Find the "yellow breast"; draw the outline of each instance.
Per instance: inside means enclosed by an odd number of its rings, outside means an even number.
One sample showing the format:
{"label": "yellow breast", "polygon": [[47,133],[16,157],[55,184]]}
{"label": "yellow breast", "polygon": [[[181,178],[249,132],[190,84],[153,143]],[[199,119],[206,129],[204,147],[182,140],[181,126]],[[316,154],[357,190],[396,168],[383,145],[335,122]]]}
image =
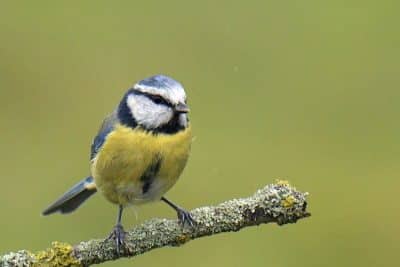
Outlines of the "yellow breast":
{"label": "yellow breast", "polygon": [[[97,188],[111,202],[122,205],[137,204],[159,199],[174,185],[185,166],[189,155],[192,138],[190,127],[175,134],[153,134],[140,129],[133,129],[119,125],[113,132],[109,134],[104,144],[95,158],[93,159],[91,169]],[[147,177],[150,169],[151,170],[157,166],[153,177]]]}

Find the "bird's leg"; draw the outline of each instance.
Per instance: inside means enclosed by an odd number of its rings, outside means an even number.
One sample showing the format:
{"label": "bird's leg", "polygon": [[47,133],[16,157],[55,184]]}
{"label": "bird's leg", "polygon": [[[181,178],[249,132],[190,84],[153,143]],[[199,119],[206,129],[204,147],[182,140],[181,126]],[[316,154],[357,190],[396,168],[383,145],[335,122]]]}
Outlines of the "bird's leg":
{"label": "bird's leg", "polygon": [[126,233],[121,223],[123,209],[123,205],[119,205],[119,210],[117,220],[117,222],[115,226],[107,239],[108,240],[112,239],[115,240],[116,243],[117,253],[120,254],[121,248],[124,244],[125,235]]}
{"label": "bird's leg", "polygon": [[191,227],[194,227],[196,224],[196,222],[188,211],[187,211],[175,204],[164,197],[162,197],[161,200],[163,201],[171,207],[177,212],[178,220],[182,227],[184,227],[186,223]]}

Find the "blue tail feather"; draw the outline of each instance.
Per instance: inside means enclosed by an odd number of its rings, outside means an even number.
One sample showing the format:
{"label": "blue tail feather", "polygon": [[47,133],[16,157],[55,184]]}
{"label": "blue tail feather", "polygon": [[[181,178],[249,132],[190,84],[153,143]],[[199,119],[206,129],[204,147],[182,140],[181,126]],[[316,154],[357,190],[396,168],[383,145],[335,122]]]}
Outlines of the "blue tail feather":
{"label": "blue tail feather", "polygon": [[97,191],[92,177],[88,177],[75,185],[52,204],[42,212],[42,215],[49,215],[56,212],[65,213],[69,213],[73,211],[79,207],[82,203]]}

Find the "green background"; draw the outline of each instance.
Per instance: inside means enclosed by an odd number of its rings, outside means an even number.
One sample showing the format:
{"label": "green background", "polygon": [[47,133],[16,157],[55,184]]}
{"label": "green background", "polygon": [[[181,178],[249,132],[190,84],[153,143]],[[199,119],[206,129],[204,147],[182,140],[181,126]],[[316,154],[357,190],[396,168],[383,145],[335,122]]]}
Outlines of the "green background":
{"label": "green background", "polygon": [[[170,75],[183,83],[189,96],[192,123],[196,137],[189,163],[180,181],[167,195],[186,209],[212,204],[231,198],[248,195],[277,178],[287,179],[299,189],[310,192],[309,209],[313,216],[290,226],[266,225],[193,241],[180,248],[163,248],[138,257],[105,264],[103,266],[390,266],[398,264],[400,233],[399,223],[400,123],[399,89],[400,45],[398,4],[379,1],[87,1],[76,3],[53,1],[1,2],[0,15],[0,180],[0,254],[20,249],[41,250],[55,240],[73,243],[106,236],[114,225],[117,209],[97,194],[76,212],[68,216],[40,217],[41,210],[73,184],[88,174],[90,143],[103,117],[115,107],[125,90],[138,80],[157,73]],[[126,211],[123,224],[129,228],[151,217],[175,218],[173,211],[161,202]]]}

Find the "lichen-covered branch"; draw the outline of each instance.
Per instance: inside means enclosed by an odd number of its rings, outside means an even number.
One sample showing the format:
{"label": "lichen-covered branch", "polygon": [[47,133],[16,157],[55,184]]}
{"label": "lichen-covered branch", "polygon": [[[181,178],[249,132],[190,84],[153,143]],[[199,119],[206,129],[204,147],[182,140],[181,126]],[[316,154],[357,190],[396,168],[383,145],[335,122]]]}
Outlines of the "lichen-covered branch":
{"label": "lichen-covered branch", "polygon": [[299,219],[311,216],[306,210],[307,204],[306,199],[307,193],[300,192],[283,180],[267,186],[257,191],[254,195],[247,198],[235,199],[213,206],[203,207],[192,210],[191,213],[197,224],[194,228],[186,227],[182,229],[177,220],[157,219],[150,220],[136,227],[127,233],[125,249],[118,255],[114,242],[102,240],[89,240],[73,246],[55,241],[50,249],[36,253],[32,253],[28,251],[20,251],[0,256],[0,267],[17,266],[85,266],[117,259],[123,257],[132,257],[154,249],[166,246],[179,246],[189,241],[200,237],[213,235],[219,233],[237,231],[245,227],[274,222],[279,225],[294,223]]}

